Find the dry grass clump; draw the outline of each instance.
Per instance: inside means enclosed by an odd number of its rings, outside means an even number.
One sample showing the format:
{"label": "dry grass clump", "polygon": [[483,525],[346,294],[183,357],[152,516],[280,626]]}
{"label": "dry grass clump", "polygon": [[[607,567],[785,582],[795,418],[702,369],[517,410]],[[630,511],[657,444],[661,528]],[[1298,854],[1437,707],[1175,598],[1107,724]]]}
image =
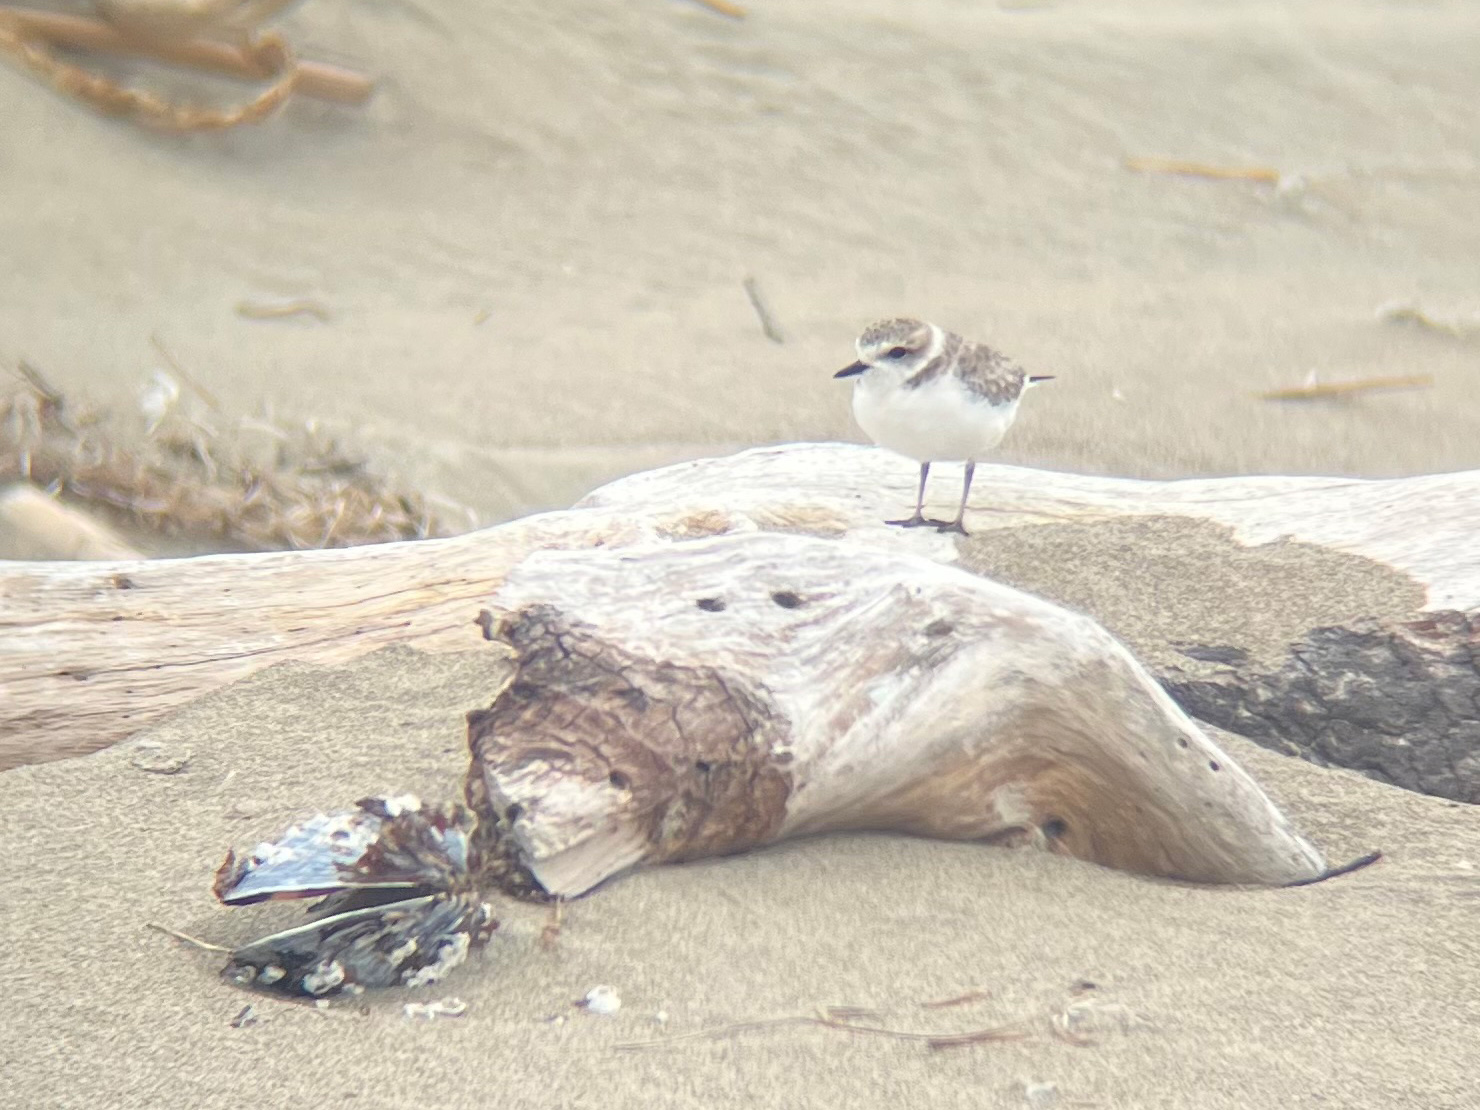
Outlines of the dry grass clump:
{"label": "dry grass clump", "polygon": [[22,365],[16,387],[0,396],[0,484],[25,480],[77,506],[99,510],[126,529],[195,550],[273,550],[342,547],[453,534],[422,494],[397,488],[312,420],[291,428],[263,419],[242,419],[228,429],[218,406],[199,387],[211,410],[205,417],[184,414],[178,381],[160,371],[140,402],[144,420],[71,401],[32,368]]}

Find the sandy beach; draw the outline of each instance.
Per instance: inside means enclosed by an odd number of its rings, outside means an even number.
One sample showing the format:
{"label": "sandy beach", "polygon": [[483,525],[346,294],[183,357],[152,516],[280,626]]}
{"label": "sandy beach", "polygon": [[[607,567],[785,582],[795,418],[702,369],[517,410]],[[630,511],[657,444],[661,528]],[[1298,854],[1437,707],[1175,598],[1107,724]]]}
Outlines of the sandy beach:
{"label": "sandy beach", "polygon": [[[440,6],[421,0],[308,0],[280,22],[302,56],[351,66],[381,81],[363,109],[296,100],[265,125],[219,134],[163,136],[104,119],[2,65],[0,363],[30,362],[66,390],[129,408],[159,362],[156,335],[228,411],[343,428],[382,468],[491,522],[568,504],[607,479],[679,459],[792,440],[861,440],[834,372],[852,359],[852,336],[874,317],[912,313],[997,345],[1054,382],[1026,402],[999,460],[1069,471],[1151,477],[1247,473],[1391,475],[1480,468],[1480,219],[1480,12],[1466,3],[928,2],[753,0],[741,21],[684,0]],[[541,944],[546,910],[503,902],[493,944],[438,991],[468,1003],[462,1018],[409,1022],[398,991],[327,1011],[243,993],[218,980],[221,960],[148,929],[152,921],[228,946],[298,918],[295,906],[225,911],[208,889],[226,847],[251,845],[298,817],[386,790],[453,796],[467,762],[462,714],[490,700],[504,665],[485,652],[431,656],[396,648],[334,670],[289,663],[224,689],[108,752],[1,773],[0,984],[8,1017],[0,1073],[15,1107],[474,1106],[1471,1107],[1479,1103],[1480,821],[1476,809],[1278,756],[1231,735],[1217,737],[1335,863],[1380,848],[1380,865],[1304,890],[1208,890],[1155,881],[1042,854],[878,835],[831,836],[622,878],[569,907],[554,944]],[[1229,555],[1227,539],[1183,522],[1141,521],[1109,529],[1029,528],[963,544],[963,564],[1092,613],[1144,656],[1189,627],[1210,638],[1249,630],[1259,651],[1324,622],[1412,611],[1412,583],[1295,543]],[[726,1024],[815,1014],[828,1005],[865,1008],[857,1023],[926,1034],[1010,1026],[1021,1038],[955,1048],[798,1022],[720,1031]],[[1420,373],[1429,385],[1313,403],[1260,400],[1277,387]],[[1274,171],[1278,181],[1133,171],[1135,157]],[[177,71],[113,62],[109,71],[173,92],[192,87]],[[617,989],[623,1008],[598,1018],[571,1004],[599,983]],[[239,308],[310,299],[325,315],[256,319]],[[767,338],[743,284],[753,277],[785,340]],[[153,774],[135,764],[189,754],[180,774]],[[1106,581],[1100,565],[1155,569]]]}

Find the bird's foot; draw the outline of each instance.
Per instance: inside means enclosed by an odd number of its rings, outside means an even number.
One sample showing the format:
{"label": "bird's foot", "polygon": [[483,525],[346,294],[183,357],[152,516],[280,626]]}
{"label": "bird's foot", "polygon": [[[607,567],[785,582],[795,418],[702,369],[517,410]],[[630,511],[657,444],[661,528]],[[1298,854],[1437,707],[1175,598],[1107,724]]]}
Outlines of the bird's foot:
{"label": "bird's foot", "polygon": [[962,521],[958,519],[950,522],[939,522],[933,521],[927,522],[935,525],[939,533],[953,533],[965,536],[969,535]]}
{"label": "bird's foot", "polygon": [[885,520],[886,525],[910,528],[921,527],[931,527],[943,530],[953,528],[952,522],[926,517],[918,512],[909,518],[898,520]]}

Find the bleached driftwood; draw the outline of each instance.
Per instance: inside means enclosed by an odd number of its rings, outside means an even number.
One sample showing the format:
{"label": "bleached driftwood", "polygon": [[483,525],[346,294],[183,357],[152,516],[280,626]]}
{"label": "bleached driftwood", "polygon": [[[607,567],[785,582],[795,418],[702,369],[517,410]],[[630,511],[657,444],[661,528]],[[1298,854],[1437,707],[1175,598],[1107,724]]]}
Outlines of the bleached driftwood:
{"label": "bleached driftwood", "polygon": [[330,895],[320,918],[234,949],[226,975],[236,982],[309,996],[440,979],[495,928],[489,891],[568,899],[636,866],[730,854],[793,836],[830,830],[896,830],[940,838],[1015,842],[1141,873],[1199,882],[1284,885],[1315,881],[1327,874],[1319,852],[1295,832],[1261,789],[1189,720],[1118,642],[1092,621],[1027,594],[921,558],[789,535],[741,534],[624,550],[537,551],[513,569],[492,599],[485,632],[513,648],[515,672],[489,708],[468,714],[467,807],[403,797],[363,799],[353,811],[310,817],[244,856],[230,851],[218,872],[214,890],[225,904]]}
{"label": "bleached driftwood", "polygon": [[[0,564],[0,767],[85,752],[113,743],[195,696],[285,658],[334,664],[396,641],[436,651],[473,646],[477,632],[471,622],[516,563],[537,549],[611,547],[748,530],[802,532],[838,538],[853,548],[909,552],[941,560],[954,559],[955,541],[924,530],[890,529],[881,523],[912,498],[917,471],[906,461],[873,448],[821,444],[767,448],[665,468],[612,483],[567,512],[545,514],[452,539],[341,550],[96,564]],[[981,466],[966,523],[973,531],[1047,522],[1110,520],[1132,515],[1173,515],[1219,521],[1247,545],[1287,536],[1369,558],[1398,569],[1425,587],[1429,610],[1480,608],[1480,560],[1473,555],[1473,522],[1480,518],[1480,472],[1379,481],[1264,477],[1151,482],[1086,477],[1008,467]],[[1480,683],[1463,638],[1475,636],[1473,622],[1433,648],[1450,669],[1450,716],[1437,719],[1435,735],[1461,748],[1465,683]],[[1342,719],[1341,689],[1299,703],[1306,723]],[[1470,783],[1480,799],[1480,767]],[[1259,678],[1233,675],[1246,688]],[[1408,635],[1385,627],[1379,637]]]}
{"label": "bleached driftwood", "polygon": [[1279,883],[1314,877],[1323,864],[1250,779],[1192,723],[1117,641],[1092,621],[1033,596],[924,559],[792,536],[737,535],[631,552],[538,552],[518,565],[492,600],[518,661],[514,680],[489,709],[469,715],[469,799],[475,810],[506,819],[520,860],[548,893],[574,896],[634,864],[724,854],[794,835],[835,829],[891,829],[950,839],[1027,838],[1108,866],[1199,881]]}
{"label": "bleached driftwood", "polygon": [[[1111,478],[978,464],[965,523],[973,533],[1031,525],[1163,516],[1203,519],[1230,527],[1236,540],[1249,547],[1287,538],[1360,556],[1402,571],[1427,590],[1426,609],[1480,609],[1480,471],[1377,480],[1348,478],[1263,476],[1155,481]],[[619,479],[585,497],[575,508],[638,512],[657,503],[674,513],[721,509],[765,529],[792,529],[824,534],[852,533],[925,553],[953,552],[954,542],[925,530],[889,529],[881,521],[913,503],[919,466],[883,450],[839,444],[799,444],[757,449],[724,458],[698,460]],[[926,503],[926,515],[953,516],[950,478],[942,474]]]}

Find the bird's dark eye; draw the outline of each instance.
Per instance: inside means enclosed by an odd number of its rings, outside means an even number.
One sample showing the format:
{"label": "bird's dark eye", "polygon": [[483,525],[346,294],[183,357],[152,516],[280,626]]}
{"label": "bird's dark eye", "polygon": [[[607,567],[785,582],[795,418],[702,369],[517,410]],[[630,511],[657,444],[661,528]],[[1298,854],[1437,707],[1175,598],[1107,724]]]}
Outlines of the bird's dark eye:
{"label": "bird's dark eye", "polygon": [[896,346],[888,351],[886,357],[897,360],[906,356],[909,352],[906,347]]}

